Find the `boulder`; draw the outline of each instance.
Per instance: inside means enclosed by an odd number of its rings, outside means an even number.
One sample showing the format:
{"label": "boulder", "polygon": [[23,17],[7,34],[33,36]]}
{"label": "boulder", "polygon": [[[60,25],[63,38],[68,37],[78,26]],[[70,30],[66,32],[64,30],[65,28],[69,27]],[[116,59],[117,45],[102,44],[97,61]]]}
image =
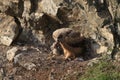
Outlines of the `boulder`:
{"label": "boulder", "polygon": [[[116,61],[120,62],[120,51],[118,52],[117,53],[115,56]],[[120,50],[120,49],[119,48],[119,50]]]}
{"label": "boulder", "polygon": [[22,16],[23,9],[23,5],[21,0],[2,0],[4,1],[0,1],[1,6],[0,4],[0,10],[2,13],[6,13],[6,14],[11,16],[22,17],[21,14]]}
{"label": "boulder", "polygon": [[36,66],[34,63],[25,63],[24,65],[24,69],[25,68],[28,70],[35,70]]}
{"label": "boulder", "polygon": [[10,46],[14,40],[15,40],[18,35],[19,31],[19,27],[16,23],[13,17],[2,14],[0,14],[0,19],[1,17],[0,24],[0,43],[5,45]]}
{"label": "boulder", "polygon": [[5,72],[3,68],[0,68],[0,80],[3,80],[5,76]]}
{"label": "boulder", "polygon": [[8,50],[6,56],[9,61],[13,61],[14,58],[17,53],[18,49],[17,47],[13,47],[12,49]]}
{"label": "boulder", "polygon": [[56,6],[55,2],[52,0],[47,1],[49,0],[41,0],[43,1],[39,1],[38,6],[39,4],[39,9],[43,12],[51,15],[56,16],[58,8],[58,6]]}
{"label": "boulder", "polygon": [[38,61],[39,57],[38,57],[40,54],[41,53],[43,52],[38,53],[40,52],[36,51],[36,49],[34,48],[29,48],[25,47],[25,48],[20,49],[17,55],[15,55],[13,63],[16,65],[19,65],[23,67],[28,70],[36,70],[35,67],[36,69],[36,64],[34,64]]}

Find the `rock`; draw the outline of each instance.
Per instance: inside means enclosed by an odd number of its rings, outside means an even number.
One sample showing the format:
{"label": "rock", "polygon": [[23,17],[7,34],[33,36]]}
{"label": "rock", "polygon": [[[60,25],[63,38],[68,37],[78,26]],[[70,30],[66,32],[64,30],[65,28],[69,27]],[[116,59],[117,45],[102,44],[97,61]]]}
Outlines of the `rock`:
{"label": "rock", "polygon": [[0,69],[0,80],[3,80],[4,75],[3,70],[4,69]]}
{"label": "rock", "polygon": [[45,45],[45,37],[42,31],[38,30],[40,31],[37,31],[33,30],[32,33],[34,37],[34,38],[32,39],[37,40],[33,42],[37,44],[35,45]]}
{"label": "rock", "polygon": [[25,0],[24,3],[24,10],[22,14],[22,17],[26,19],[28,22],[30,15],[29,14],[32,6],[30,0]]}
{"label": "rock", "polygon": [[102,53],[106,53],[108,51],[108,47],[104,46],[99,46],[101,47],[97,49],[97,53],[99,54]]}
{"label": "rock", "polygon": [[97,37],[95,33],[94,33],[90,35],[91,38],[95,40]]}
{"label": "rock", "polygon": [[79,57],[74,60],[79,61],[81,62],[85,61],[83,58]]}
{"label": "rock", "polygon": [[0,43],[4,44],[5,45],[10,46],[12,43],[16,38],[19,32],[19,27],[15,22],[14,18],[9,16],[3,15],[5,14],[0,14],[1,21],[0,22]]}
{"label": "rock", "polygon": [[64,0],[53,0],[53,2],[57,5],[55,6],[60,7],[60,4],[62,4]]}
{"label": "rock", "polygon": [[55,76],[54,69],[52,69],[49,75],[49,79],[47,80],[54,80],[55,78],[54,79]]}
{"label": "rock", "polygon": [[6,80],[14,80],[14,76],[12,75],[8,75],[10,76],[7,76],[3,79]]}
{"label": "rock", "polygon": [[14,64],[17,64],[18,63],[20,58],[23,54],[17,54],[14,58]]}
{"label": "rock", "polygon": [[51,0],[49,1],[45,0],[37,1],[39,0],[34,1],[26,0],[22,1],[16,0],[7,0],[3,1],[0,1],[1,5],[0,6],[0,11],[9,15],[13,16],[22,17],[26,18],[29,17],[29,13],[35,12],[36,10],[36,13],[43,13],[41,12],[46,13],[50,15],[56,16],[59,4],[63,1],[62,0],[60,1],[55,1]]}
{"label": "rock", "polygon": [[33,63],[25,63],[24,65],[24,69],[25,68],[28,70],[35,70],[36,65]]}
{"label": "rock", "polygon": [[120,52],[119,52],[115,55],[115,59],[119,62],[120,62]]}
{"label": "rock", "polygon": [[[16,0],[3,0],[5,1],[0,1],[1,5],[0,6],[0,10],[2,13],[6,13],[8,15],[12,16],[21,17],[23,10],[23,4],[20,3],[22,3],[22,1]],[[19,6],[19,2],[21,5]]]}
{"label": "rock", "polygon": [[101,30],[100,28],[101,35],[108,40],[108,41],[113,42],[113,36],[111,32],[106,28],[102,28]]}
{"label": "rock", "polygon": [[5,69],[2,67],[0,69],[0,80],[4,80],[4,79],[6,75]]}
{"label": "rock", "polygon": [[36,63],[38,61],[39,57],[37,57],[41,54],[34,48],[30,48],[24,49],[25,48],[19,50],[19,54],[17,54],[14,58],[14,65],[18,65],[25,68],[25,69],[30,70],[36,70],[35,67],[36,69],[36,64],[33,63]]}
{"label": "rock", "polygon": [[48,0],[50,1],[46,0],[41,0],[43,1],[39,1],[38,6],[39,4],[39,9],[37,10],[41,10],[41,11],[50,15],[56,16],[58,8],[54,2],[53,0]]}
{"label": "rock", "polygon": [[99,58],[95,58],[91,60],[90,60],[88,64],[87,65],[92,67],[93,65],[98,63],[99,62]]}
{"label": "rock", "polygon": [[33,63],[21,57],[25,57],[26,56],[22,53],[19,54],[14,57],[14,63],[17,64],[18,64],[23,67],[27,69],[28,70],[35,70],[36,65]]}
{"label": "rock", "polygon": [[6,56],[9,61],[13,61],[14,58],[17,53],[18,49],[17,47],[13,47],[12,49],[8,50]]}
{"label": "rock", "polygon": [[106,53],[110,50],[112,50],[114,46],[114,42],[113,35],[110,29],[108,29],[110,28],[106,26],[103,28],[99,28],[99,32],[100,32],[98,36],[97,34],[98,40],[96,39],[99,44],[99,45],[100,46],[97,50],[98,55],[100,53]]}

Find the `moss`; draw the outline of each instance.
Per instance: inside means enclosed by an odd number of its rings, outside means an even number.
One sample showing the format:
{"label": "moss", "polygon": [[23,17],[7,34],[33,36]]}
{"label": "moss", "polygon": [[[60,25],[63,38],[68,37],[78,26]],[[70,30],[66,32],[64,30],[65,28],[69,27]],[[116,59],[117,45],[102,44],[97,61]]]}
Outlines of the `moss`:
{"label": "moss", "polygon": [[95,64],[91,67],[88,67],[88,68],[85,73],[86,74],[82,75],[83,76],[78,79],[81,80],[120,80],[120,64],[118,63],[113,62],[109,60],[105,60],[104,58],[100,60],[99,63]]}

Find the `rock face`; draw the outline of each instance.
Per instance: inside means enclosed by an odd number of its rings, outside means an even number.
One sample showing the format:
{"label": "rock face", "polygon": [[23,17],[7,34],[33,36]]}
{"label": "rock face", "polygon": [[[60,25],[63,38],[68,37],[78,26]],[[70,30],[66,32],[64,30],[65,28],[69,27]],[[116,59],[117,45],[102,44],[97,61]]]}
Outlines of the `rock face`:
{"label": "rock face", "polygon": [[[13,17],[14,17],[18,20],[20,24],[23,29],[23,31],[21,37],[19,39],[23,41],[27,41],[31,39],[31,37],[27,37],[28,35],[32,35],[33,34],[32,38],[34,38],[34,34],[36,36],[36,34],[32,33],[31,29],[43,30],[42,31],[43,33],[44,31],[46,35],[45,36],[52,33],[50,30],[50,32],[46,34],[46,32],[49,28],[46,27],[49,25],[54,26],[50,24],[52,24],[52,23],[56,25],[57,22],[57,25],[60,21],[57,17],[56,15],[57,13],[58,8],[60,7],[57,5],[60,4],[58,0],[57,3],[56,5],[56,2],[52,0],[49,1],[45,0],[37,0],[33,1],[29,0],[13,0],[15,1],[10,0],[6,0],[4,1],[0,1],[0,12],[10,16]],[[40,34],[38,33],[37,36],[41,35],[41,32]],[[35,37],[37,41],[37,38],[39,41],[39,38]],[[41,41],[39,42],[42,44],[44,44]],[[53,28],[52,31],[54,30]],[[37,31],[39,32],[41,31]],[[32,42],[34,42],[33,40]]]}
{"label": "rock face", "polygon": [[11,43],[15,40],[18,35],[19,31],[19,27],[15,22],[14,18],[10,16],[7,16],[3,14],[0,14],[1,21],[0,22],[0,43],[1,43],[8,46],[12,44]]}
{"label": "rock face", "polygon": [[[75,71],[80,71],[79,75],[81,76],[84,72],[83,72],[86,67],[82,68],[81,60],[82,59],[77,58],[71,61],[66,64],[66,61],[63,61],[63,56],[51,56],[50,52],[52,51],[54,55],[64,53],[66,49],[63,50],[60,44],[58,44],[58,39],[62,34],[63,40],[63,45],[65,41],[67,45],[69,45],[70,50],[69,53],[73,53],[79,50],[76,49],[82,49],[78,47],[82,47],[84,49],[82,53],[86,60],[92,59],[88,57],[96,57],[96,55],[110,55],[113,59],[115,55],[115,58],[120,62],[120,51],[119,53],[120,47],[120,0],[0,0],[0,80],[37,80],[35,79],[42,80],[49,80],[46,76],[50,75],[50,79],[60,80],[69,78],[61,78],[65,76],[70,76],[66,73],[67,69],[70,75],[74,77],[73,75]],[[92,66],[94,64],[98,62],[97,58],[90,62],[88,65]],[[83,61],[83,65],[88,62],[89,61]],[[66,55],[64,56],[67,58],[70,56]],[[90,55],[94,53],[98,53],[94,55]],[[78,80],[78,75],[76,72],[77,78]],[[15,45],[18,49],[14,48]],[[73,80],[77,80],[75,79],[70,77]],[[77,55],[71,55],[74,57]],[[52,69],[56,69],[53,72]],[[71,73],[71,69],[73,69],[72,71]],[[53,77],[60,77],[56,78]],[[51,51],[50,49],[51,45]],[[20,52],[18,50],[19,48]]]}
{"label": "rock face", "polygon": [[[120,37],[120,31],[119,26],[120,20],[120,14],[119,16],[120,11],[119,9],[120,5],[118,0],[113,0],[115,1],[109,0],[91,0],[93,1],[85,0],[58,0],[60,1],[52,0],[33,0],[35,1],[27,0],[3,0],[5,1],[0,1],[0,12],[3,16],[4,13],[7,17],[8,15],[8,20],[4,20],[5,24],[10,23],[9,26],[16,26],[20,25],[21,26],[23,30],[19,38],[21,41],[26,42],[30,41],[34,44],[40,44],[48,45],[48,47],[53,44],[52,34],[55,30],[60,28],[63,27],[68,27],[74,29],[75,31],[79,31],[82,35],[88,38],[92,38],[93,39],[101,46],[107,47],[107,50],[104,52],[112,50],[113,49],[111,52],[112,54],[116,52],[116,47],[118,50],[118,45],[120,44],[119,39],[120,41],[119,35]],[[19,31],[16,31],[19,29],[14,27],[14,30],[10,37],[6,36],[4,36],[0,34],[1,40],[2,43],[9,46],[13,41],[17,35]],[[3,25],[2,21],[1,24],[1,28],[7,25]],[[1,29],[3,33],[1,34],[7,34],[4,32],[5,31]],[[17,21],[12,20],[15,18]],[[39,36],[42,36],[42,38],[39,38]],[[7,30],[10,30],[8,27]],[[10,29],[13,30],[13,28]],[[76,35],[78,34],[73,34]],[[11,20],[10,18],[11,16]]]}

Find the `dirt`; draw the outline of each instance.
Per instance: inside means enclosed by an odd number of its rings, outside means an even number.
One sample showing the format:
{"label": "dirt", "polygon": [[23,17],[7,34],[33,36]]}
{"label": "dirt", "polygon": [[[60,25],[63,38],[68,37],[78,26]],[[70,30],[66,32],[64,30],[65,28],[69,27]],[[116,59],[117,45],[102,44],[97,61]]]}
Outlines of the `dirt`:
{"label": "dirt", "polygon": [[[5,47],[7,46],[0,45],[0,52],[1,50],[0,59],[3,61],[0,61],[0,63],[3,65],[0,65],[1,69],[3,69],[4,73],[3,78],[6,80],[77,80],[83,73],[84,75],[85,70],[87,66],[87,62],[89,61],[80,61],[79,59],[69,60],[71,61],[64,60],[64,56],[63,55],[59,55],[55,56],[49,53],[51,52],[45,48],[40,47],[38,51],[35,47],[29,45],[25,46],[23,46],[27,48],[27,52],[26,52],[28,55],[21,57],[24,59],[22,60],[21,61],[21,65],[23,60],[23,62],[26,61],[31,62],[35,64],[37,66],[33,69],[29,70],[23,66],[22,66],[19,64],[14,64],[13,62],[9,62],[6,58],[5,55],[6,57],[6,51],[10,49],[10,47]],[[21,49],[24,47],[22,46],[16,46],[20,49]],[[11,47],[13,47],[12,45]]]}

